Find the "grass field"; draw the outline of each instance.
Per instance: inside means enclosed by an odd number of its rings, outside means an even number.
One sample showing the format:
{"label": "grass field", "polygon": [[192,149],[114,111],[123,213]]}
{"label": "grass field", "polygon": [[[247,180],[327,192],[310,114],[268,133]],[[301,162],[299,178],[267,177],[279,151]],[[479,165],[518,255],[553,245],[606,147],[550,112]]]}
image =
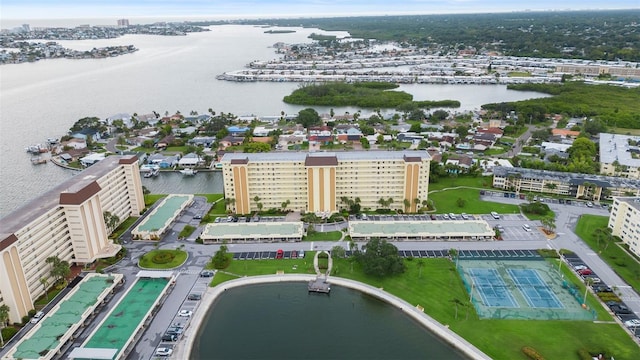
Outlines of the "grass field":
{"label": "grass field", "polygon": [[306,235],[305,241],[336,241],[341,239],[342,233],[341,231],[332,231],[330,232],[315,232],[310,235]]}
{"label": "grass field", "polygon": [[[493,211],[504,214],[520,213],[520,208],[516,205],[481,201],[479,197],[479,190],[466,188],[453,189],[429,193],[429,198],[433,203],[437,213],[459,213],[463,212],[471,214],[487,214]],[[464,200],[464,207],[459,207],[456,200],[460,198]]]}
{"label": "grass field", "polygon": [[628,254],[616,244],[612,243],[607,246],[605,241],[601,241],[599,245],[595,235],[597,228],[606,228],[608,223],[608,217],[603,216],[587,215],[586,214],[581,216],[576,226],[576,234],[582,238],[617,274],[637,292],[640,292],[640,265],[637,260]]}
{"label": "grass field", "polygon": [[[175,268],[181,265],[186,261],[187,257],[187,252],[180,250],[175,250],[157,249],[149,252],[145,254],[141,257],[139,261],[139,265],[141,268],[152,269],[170,269]],[[163,253],[167,253],[173,255],[173,259],[169,262],[165,263],[157,263],[153,261],[154,257]]]}
{"label": "grass field", "polygon": [[619,128],[616,127],[612,127],[608,129],[610,133],[612,133],[626,135],[632,135],[636,136],[640,135],[640,129]]}
{"label": "grass field", "polygon": [[[420,305],[425,308],[425,312],[463,337],[495,359],[528,359],[521,351],[522,346],[532,346],[546,359],[559,359],[580,360],[576,350],[583,348],[598,351],[605,351],[619,360],[640,358],[640,349],[617,323],[596,323],[587,321],[481,320],[477,317],[474,309],[468,302],[468,296],[452,263],[446,259],[437,259],[405,261],[408,268],[406,272],[399,276],[381,279],[369,277],[362,272],[360,265],[347,259],[334,260],[333,275],[360,281],[385,290],[415,305]],[[307,258],[302,260],[261,260],[233,261],[225,271],[237,275],[231,275],[218,272],[213,280],[212,285],[237,277],[248,275],[274,274],[279,270],[289,273],[312,273],[311,252],[307,252]],[[602,320],[611,319],[605,314]],[[423,267],[417,266],[422,261]]]}

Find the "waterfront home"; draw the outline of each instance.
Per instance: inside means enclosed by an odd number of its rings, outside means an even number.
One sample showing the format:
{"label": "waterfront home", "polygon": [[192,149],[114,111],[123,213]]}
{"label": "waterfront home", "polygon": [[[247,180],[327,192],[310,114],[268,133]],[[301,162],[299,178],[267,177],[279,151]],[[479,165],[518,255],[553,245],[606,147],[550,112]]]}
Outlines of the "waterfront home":
{"label": "waterfront home", "polygon": [[185,155],[180,159],[178,161],[178,166],[183,167],[193,167],[201,165],[205,162],[204,161],[198,154],[194,153],[190,153]]}
{"label": "waterfront home", "polygon": [[248,127],[230,126],[226,129],[228,130],[230,135],[235,136],[244,136],[244,134],[248,131],[250,131],[250,128]]}
{"label": "waterfront home", "polygon": [[202,115],[193,116],[189,116],[184,118],[184,121],[195,125],[199,125],[207,121],[211,120],[211,115],[207,114],[200,114]]}
{"label": "waterfront home", "polygon": [[80,162],[83,167],[88,167],[102,160],[106,157],[104,153],[92,153],[80,159]]}
{"label": "waterfront home", "polygon": [[175,167],[177,165],[180,158],[179,155],[171,155],[173,156],[168,156],[158,162],[158,165],[163,169]]}
{"label": "waterfront home", "polygon": [[155,146],[157,150],[158,149],[165,149],[169,146],[173,144],[175,141],[175,136],[171,135],[168,135],[157,142]]}
{"label": "waterfront home", "polygon": [[120,113],[108,117],[104,120],[100,120],[101,122],[105,122],[107,126],[113,126],[114,121],[121,120],[126,128],[132,128],[134,124],[133,124],[131,115],[127,113]]}

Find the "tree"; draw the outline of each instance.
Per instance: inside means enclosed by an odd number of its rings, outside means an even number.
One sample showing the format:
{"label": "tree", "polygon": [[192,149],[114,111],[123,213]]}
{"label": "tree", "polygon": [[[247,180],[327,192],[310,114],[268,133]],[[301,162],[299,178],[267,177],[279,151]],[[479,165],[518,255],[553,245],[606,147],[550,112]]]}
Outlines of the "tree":
{"label": "tree", "polygon": [[4,347],[4,340],[2,336],[1,329],[5,327],[9,319],[9,313],[10,309],[8,305],[4,304],[0,305],[0,324],[3,326],[0,326],[0,346]]}
{"label": "tree", "polygon": [[463,208],[466,204],[466,200],[460,197],[456,200],[456,202],[457,206],[461,208]]}
{"label": "tree", "polygon": [[116,215],[108,211],[104,211],[103,214],[103,218],[108,231],[111,232],[117,227],[120,222],[120,218]]}
{"label": "tree", "polygon": [[344,258],[346,254],[346,253],[345,249],[341,246],[337,245],[332,248],[330,252],[333,259]]}
{"label": "tree", "polygon": [[403,201],[405,212],[405,213],[409,211],[411,205],[411,201],[408,199],[404,199]]}
{"label": "tree", "polygon": [[58,282],[65,279],[70,273],[70,266],[68,262],[60,259],[58,256],[53,256],[46,259],[45,262],[51,265],[50,275]]}
{"label": "tree", "polygon": [[458,315],[458,306],[461,305],[465,305],[457,298],[455,298],[450,301],[454,304],[455,310],[455,319],[457,319]]}
{"label": "tree", "polygon": [[320,117],[316,110],[312,108],[305,108],[307,109],[300,110],[297,116],[296,121],[300,124],[306,128],[313,126],[321,125],[322,122]]}
{"label": "tree", "polygon": [[222,269],[227,268],[231,260],[229,256],[228,255],[228,249],[226,245],[221,245],[219,249],[214,255],[211,260],[211,262],[212,266],[216,269]]}
{"label": "tree", "polygon": [[403,273],[406,269],[403,259],[399,257],[397,248],[392,244],[383,239],[373,238],[363,246],[363,252],[357,252],[356,256],[361,264],[366,275],[367,274],[381,278],[386,276],[399,274]]}
{"label": "tree", "polygon": [[285,200],[287,201],[282,202],[281,207],[283,212],[285,212],[290,203],[290,200]]}
{"label": "tree", "polygon": [[39,280],[43,287],[47,301],[48,301],[48,288],[49,284],[48,279],[47,277],[44,277]]}

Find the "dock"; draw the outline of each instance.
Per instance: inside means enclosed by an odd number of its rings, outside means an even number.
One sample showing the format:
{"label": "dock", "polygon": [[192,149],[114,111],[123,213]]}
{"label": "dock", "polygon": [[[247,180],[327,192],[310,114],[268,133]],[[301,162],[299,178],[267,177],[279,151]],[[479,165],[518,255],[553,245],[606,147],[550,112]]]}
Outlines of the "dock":
{"label": "dock", "polygon": [[330,284],[324,279],[320,278],[316,278],[316,280],[309,281],[308,286],[308,291],[311,292],[320,293],[324,293],[329,294],[331,289],[330,288]]}

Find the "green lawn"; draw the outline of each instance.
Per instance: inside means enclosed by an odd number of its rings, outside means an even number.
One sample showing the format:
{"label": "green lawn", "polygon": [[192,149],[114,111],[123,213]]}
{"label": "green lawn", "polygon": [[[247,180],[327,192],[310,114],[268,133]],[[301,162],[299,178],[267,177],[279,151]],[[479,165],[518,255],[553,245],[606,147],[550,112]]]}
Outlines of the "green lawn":
{"label": "green lawn", "polygon": [[154,204],[159,200],[168,195],[164,194],[146,194],[148,195],[144,195],[145,202],[145,206],[148,207]]}
{"label": "green lawn", "polygon": [[[520,209],[517,205],[489,202],[480,200],[479,190],[475,189],[462,188],[460,189],[453,189],[429,193],[429,198],[433,203],[437,213],[461,213],[463,212],[471,214],[487,214],[493,211],[504,214],[511,213],[520,213]],[[460,207],[456,201],[460,198],[465,200],[464,206]]]}
{"label": "green lawn", "polygon": [[311,234],[306,236],[305,241],[336,241],[341,239],[342,233],[341,231],[321,232],[316,231]]}
{"label": "green lawn", "polygon": [[461,176],[459,177],[445,177],[438,179],[438,181],[433,183],[429,183],[429,192],[450,188],[463,186],[470,187],[483,188],[490,189],[492,184],[492,177],[480,177]]}
{"label": "green lawn", "polygon": [[487,149],[484,151],[484,155],[490,156],[495,155],[503,154],[507,152],[510,149],[503,147],[499,147],[498,146],[491,148]]}
{"label": "green lawn", "polygon": [[207,202],[212,203],[224,197],[224,194],[195,194],[195,196],[201,196],[206,198],[207,200]]}
{"label": "green lawn", "polygon": [[[493,358],[498,359],[528,359],[521,351],[522,346],[531,346],[547,359],[560,359],[579,360],[577,350],[581,348],[606,351],[618,360],[640,358],[640,349],[617,323],[597,323],[586,321],[576,321],[498,320],[478,319],[474,309],[467,301],[468,297],[460,279],[451,262],[445,259],[436,259],[405,261],[408,267],[407,272],[399,276],[382,279],[369,277],[362,272],[359,264],[353,263],[348,259],[339,259],[334,261],[333,275],[363,282],[381,288],[390,293],[400,297],[412,304],[424,306],[426,313],[459,334]],[[303,260],[279,260],[243,261],[233,260],[230,266],[225,270],[238,276],[251,275],[274,274],[279,270],[289,273],[312,273],[311,252],[307,252],[307,258]],[[235,277],[232,275],[218,273],[212,282],[212,286]],[[458,305],[458,315],[456,319],[455,299],[461,301],[463,305]],[[421,269],[418,265],[421,260],[424,265]]]}
{"label": "green lawn", "polygon": [[129,217],[116,228],[109,237],[113,239],[117,239],[118,238],[130,227],[140,218],[138,217]]}
{"label": "green lawn", "polygon": [[632,135],[636,136],[640,135],[640,129],[620,128],[614,127],[610,127],[612,128],[609,128],[608,132],[617,134],[628,135]]}
{"label": "green lawn", "polygon": [[582,238],[595,252],[599,253],[600,257],[627,283],[637,292],[640,292],[640,265],[636,259],[630,256],[616,244],[612,243],[607,246],[605,241],[601,241],[599,245],[595,235],[597,228],[606,228],[608,223],[608,217],[604,216],[586,215],[581,216],[576,226],[576,234]]}
{"label": "green lawn", "polygon": [[[181,265],[185,262],[187,258],[187,254],[185,251],[179,250],[156,249],[149,252],[143,255],[140,259],[138,264],[141,268],[152,269],[170,269],[175,268]],[[154,262],[154,258],[159,254],[170,254],[174,257],[172,260],[166,263],[160,263]]]}

